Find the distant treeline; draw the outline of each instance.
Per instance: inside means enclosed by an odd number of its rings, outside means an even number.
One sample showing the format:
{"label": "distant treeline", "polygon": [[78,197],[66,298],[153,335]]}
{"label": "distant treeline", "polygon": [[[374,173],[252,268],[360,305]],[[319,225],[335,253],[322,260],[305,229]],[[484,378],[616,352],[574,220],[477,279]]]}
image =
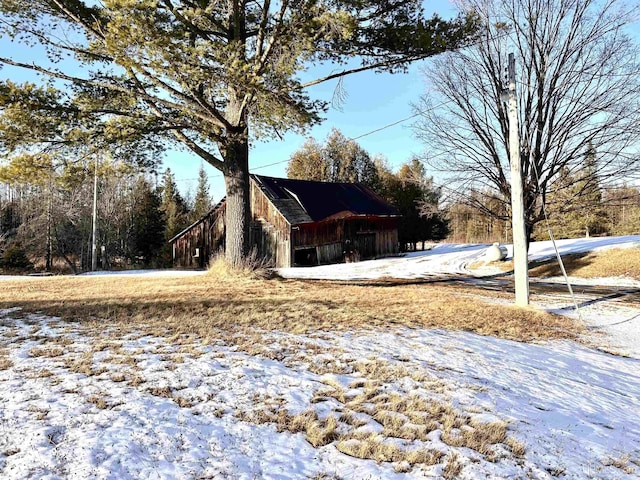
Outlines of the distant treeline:
{"label": "distant treeline", "polygon": [[[34,181],[0,185],[0,267],[3,271],[35,269],[58,272],[78,272],[90,270],[92,262],[92,229],[94,182],[94,167],[86,164],[83,168],[65,168],[53,170],[45,177],[34,177]],[[98,168],[97,211],[97,243],[98,267],[102,269],[148,267],[170,267],[172,263],[171,248],[167,241],[212,208],[206,174],[201,167],[197,191],[192,198],[184,198],[178,191],[172,172],[168,168],[157,182],[148,174],[133,171],[130,167],[102,163]]]}

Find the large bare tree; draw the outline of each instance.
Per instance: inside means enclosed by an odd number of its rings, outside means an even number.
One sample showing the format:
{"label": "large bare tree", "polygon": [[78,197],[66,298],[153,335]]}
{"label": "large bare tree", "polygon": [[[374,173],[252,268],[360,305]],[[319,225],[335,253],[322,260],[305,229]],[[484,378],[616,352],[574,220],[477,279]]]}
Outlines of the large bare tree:
{"label": "large bare tree", "polygon": [[[476,45],[440,56],[425,70],[429,91],[415,108],[423,114],[415,129],[426,147],[425,161],[447,175],[455,195],[465,196],[468,203],[503,220],[510,207],[508,117],[503,95],[508,54],[515,53],[521,162],[523,166],[525,213],[529,238],[535,224],[544,218],[543,205],[554,185],[575,186],[554,181],[561,172],[575,173],[582,167],[586,155],[596,153],[596,177],[603,184],[637,174],[640,166],[639,146],[640,132],[640,70],[636,53],[638,47],[625,33],[625,28],[637,18],[638,10],[612,0],[466,0],[461,5],[478,12],[488,27]],[[487,211],[488,202],[478,202],[478,192],[497,194],[504,204]],[[563,205],[563,210],[571,209],[571,205]]]}
{"label": "large bare tree", "polygon": [[[305,88],[363,70],[396,71],[405,69],[408,63],[464,44],[477,25],[475,16],[448,21],[424,16],[421,0],[107,0],[0,0],[0,34],[31,46],[33,50],[17,49],[0,53],[0,63],[32,70],[52,80],[44,90],[5,82],[0,89],[9,142],[36,140],[19,132],[52,133],[58,142],[90,142],[107,138],[125,143],[130,139],[152,138],[151,143],[175,141],[224,173],[227,196],[227,260],[236,265],[248,251],[249,213],[249,140],[260,136],[275,137],[288,130],[302,130],[319,121],[327,103],[309,98]],[[323,64],[332,65],[332,73],[325,69],[315,78],[306,69]],[[69,129],[68,117],[81,127]]]}

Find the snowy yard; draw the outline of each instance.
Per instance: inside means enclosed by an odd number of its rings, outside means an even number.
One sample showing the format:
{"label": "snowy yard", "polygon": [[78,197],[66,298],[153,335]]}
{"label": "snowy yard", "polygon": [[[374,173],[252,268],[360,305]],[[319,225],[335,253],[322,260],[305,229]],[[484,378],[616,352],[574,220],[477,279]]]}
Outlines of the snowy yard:
{"label": "snowy yard", "polygon": [[[129,478],[354,479],[433,478],[636,479],[640,473],[640,376],[639,305],[591,302],[581,310],[586,324],[600,327],[588,343],[624,352],[627,356],[612,355],[571,340],[519,342],[461,331],[401,326],[296,332],[256,328],[230,332],[220,326],[207,339],[194,335],[165,335],[97,322],[71,322],[10,307],[0,311],[0,478]],[[285,271],[286,276],[369,278],[393,276],[412,278],[448,273],[469,273],[465,267],[483,254],[484,247],[440,246],[422,255],[354,264]],[[536,297],[537,306],[571,313],[567,299]],[[567,251],[608,247],[610,243],[595,238],[596,245],[577,240],[561,246]],[[548,245],[533,245],[533,255],[547,255]],[[640,237],[613,240],[626,247]],[[40,279],[34,288],[46,289],[48,279]]]}

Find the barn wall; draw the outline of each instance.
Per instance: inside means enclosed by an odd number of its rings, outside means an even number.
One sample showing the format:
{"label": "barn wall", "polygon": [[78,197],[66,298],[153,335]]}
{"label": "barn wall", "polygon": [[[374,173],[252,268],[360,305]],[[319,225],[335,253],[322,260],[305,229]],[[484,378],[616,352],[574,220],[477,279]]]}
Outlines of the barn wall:
{"label": "barn wall", "polygon": [[[275,266],[279,268],[294,266],[294,258],[311,260],[314,264],[326,264],[343,262],[345,243],[347,239],[359,253],[361,259],[379,257],[398,253],[397,217],[354,217],[302,224],[292,227],[255,182],[251,180],[250,189],[252,212],[252,222],[250,232],[250,243],[257,248],[259,256],[273,259]],[[211,255],[223,247],[225,226],[224,221],[225,209],[223,205],[201,221],[174,242],[174,266],[184,268],[202,268],[206,266]],[[193,256],[199,248],[199,256]]]}
{"label": "barn wall", "polygon": [[223,205],[203,219],[180,237],[173,242],[173,250],[174,266],[181,268],[202,268],[206,267],[211,256],[223,247],[224,243],[224,217],[225,209]]}
{"label": "barn wall", "polygon": [[271,259],[275,267],[280,268],[285,268],[291,266],[291,256],[290,243],[288,236],[284,235],[272,225],[261,219],[253,221],[251,228],[250,243],[256,249],[259,257]]}
{"label": "barn wall", "polygon": [[323,245],[317,247],[317,259],[319,264],[325,264],[338,263],[343,261],[343,246],[342,242],[337,242],[339,243],[334,243]]}
{"label": "barn wall", "polygon": [[253,220],[252,224],[250,241],[252,245],[256,247],[260,256],[272,259],[276,267],[281,268],[291,267],[291,227],[284,217],[271,202],[255,182],[251,180],[250,185],[251,207]]}
{"label": "barn wall", "polygon": [[343,261],[345,243],[347,239],[360,254],[361,259],[379,257],[398,253],[397,219],[390,217],[353,217],[344,219],[338,219],[295,226],[292,232],[292,247],[294,251],[316,249],[317,263],[322,264],[334,263]]}

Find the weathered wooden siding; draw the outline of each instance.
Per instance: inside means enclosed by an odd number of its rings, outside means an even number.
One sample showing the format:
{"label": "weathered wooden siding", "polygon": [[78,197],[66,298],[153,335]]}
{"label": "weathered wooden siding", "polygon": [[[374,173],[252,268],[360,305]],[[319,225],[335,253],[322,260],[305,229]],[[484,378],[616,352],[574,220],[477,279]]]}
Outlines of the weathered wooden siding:
{"label": "weathered wooden siding", "polygon": [[349,240],[353,246],[360,254],[361,259],[379,257],[398,253],[397,219],[386,217],[351,217],[295,226],[292,231],[292,242],[294,250],[305,250],[313,248],[317,248],[317,259],[320,264],[342,262],[345,242]]}
{"label": "weathered wooden siding", "polygon": [[278,268],[284,268],[292,266],[291,237],[291,227],[284,217],[253,180],[251,182],[250,190],[252,215],[251,244],[256,247],[260,256],[270,258]]}
{"label": "weathered wooden siding", "polygon": [[211,255],[223,248],[224,244],[225,225],[224,220],[225,209],[224,204],[195,224],[187,231],[173,242],[173,252],[174,266],[182,268],[203,268],[207,266]]}
{"label": "weathered wooden siding", "polygon": [[288,233],[290,228],[289,224],[281,213],[277,209],[256,184],[253,180],[252,182],[250,191],[251,195],[251,204],[252,216],[254,220],[262,220],[274,226],[279,232]]}
{"label": "weathered wooden siding", "polygon": [[251,228],[250,242],[253,247],[257,249],[258,257],[270,259],[275,267],[284,268],[291,266],[291,255],[290,242],[288,236],[284,235],[272,225],[261,219],[253,221]]}
{"label": "weathered wooden siding", "polygon": [[377,231],[375,235],[376,249],[376,256],[378,257],[396,254],[399,252],[399,246],[398,231],[396,227],[395,229]]}

